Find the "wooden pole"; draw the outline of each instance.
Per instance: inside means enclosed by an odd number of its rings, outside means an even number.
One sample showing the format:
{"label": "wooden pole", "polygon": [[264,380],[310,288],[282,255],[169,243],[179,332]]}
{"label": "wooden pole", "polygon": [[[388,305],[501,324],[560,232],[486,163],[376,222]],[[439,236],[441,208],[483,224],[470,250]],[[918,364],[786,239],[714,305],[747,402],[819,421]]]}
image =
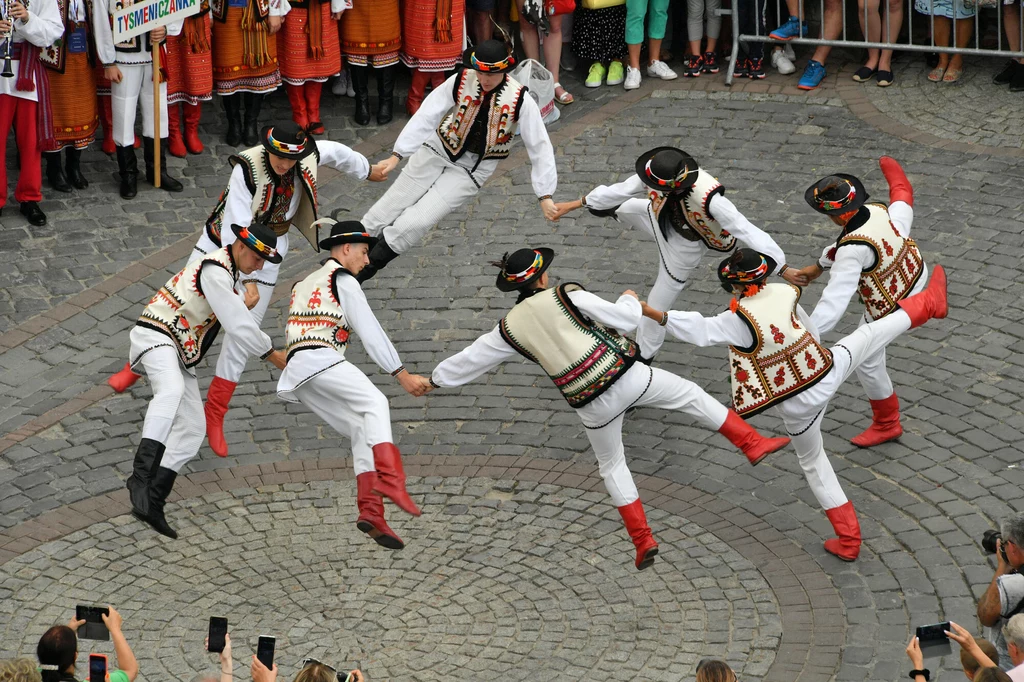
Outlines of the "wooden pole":
{"label": "wooden pole", "polygon": [[152,46],[152,68],[154,88],[154,112],[153,153],[154,175],[154,187],[159,188],[161,184],[161,158],[160,149],[161,145],[160,88],[160,42]]}

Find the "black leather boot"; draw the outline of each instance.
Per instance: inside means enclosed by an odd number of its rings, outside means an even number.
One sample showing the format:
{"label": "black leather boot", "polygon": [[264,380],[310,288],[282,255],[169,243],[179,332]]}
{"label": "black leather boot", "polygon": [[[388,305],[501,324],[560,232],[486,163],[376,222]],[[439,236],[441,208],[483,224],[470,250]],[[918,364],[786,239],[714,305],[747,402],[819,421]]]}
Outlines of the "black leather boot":
{"label": "black leather boot", "polygon": [[264,96],[256,93],[243,93],[245,107],[242,140],[245,145],[249,147],[255,146],[260,143],[259,134],[258,120]]}
{"label": "black leather boot", "polygon": [[168,525],[164,513],[164,508],[177,476],[176,472],[167,468],[156,466],[152,472],[150,486],[150,507],[148,517],[145,519],[155,531],[172,539],[177,539],[178,535],[176,531]]}
{"label": "black leather boot", "polygon": [[[161,140],[160,152],[161,168],[161,180],[160,189],[170,192],[179,192],[183,191],[183,185],[178,181],[169,175],[166,163],[166,152],[167,140],[165,138]],[[147,183],[153,184],[155,180],[154,148],[155,144],[153,138],[143,137],[143,144]]]}
{"label": "black leather boot", "polygon": [[226,132],[225,141],[229,146],[236,147],[242,143],[242,136],[243,130],[241,114],[242,95],[233,95],[229,96],[222,96],[222,100],[227,118],[228,127]]}
{"label": "black leather boot", "polygon": [[54,151],[52,152],[44,152],[42,155],[46,163],[46,173],[49,184],[54,190],[61,192],[70,192],[72,188],[68,181],[61,163],[61,151]]}
{"label": "black leather boot", "polygon": [[137,161],[134,148],[131,145],[126,147],[118,145],[115,147],[121,181],[120,186],[120,196],[125,199],[133,199],[137,194],[137,184],[138,172]]}
{"label": "black leather boot", "polygon": [[365,125],[369,124],[371,118],[370,114],[368,89],[369,67],[363,66],[352,66],[350,63],[349,68],[355,94],[355,108],[354,119],[357,124],[361,125]]}
{"label": "black leather boot", "polygon": [[362,283],[373,277],[379,270],[384,268],[390,262],[400,255],[392,250],[382,235],[378,241],[370,251],[368,255],[369,263],[358,274],[357,281]]}
{"label": "black leather boot", "polygon": [[394,91],[395,83],[394,79],[395,67],[387,67],[385,68],[376,70],[378,89],[378,105],[377,120],[378,124],[383,125],[389,123],[393,117],[393,111]]}
{"label": "black leather boot", "polygon": [[88,181],[81,172],[80,168],[81,150],[70,147],[66,149],[66,164],[65,169],[67,177],[72,186],[78,189],[86,189],[89,185]]}
{"label": "black leather boot", "polygon": [[132,506],[132,515],[146,523],[150,512],[150,492],[149,488],[151,472],[157,467],[165,449],[165,445],[152,439],[144,438],[140,441],[133,463],[133,472],[126,482]]}

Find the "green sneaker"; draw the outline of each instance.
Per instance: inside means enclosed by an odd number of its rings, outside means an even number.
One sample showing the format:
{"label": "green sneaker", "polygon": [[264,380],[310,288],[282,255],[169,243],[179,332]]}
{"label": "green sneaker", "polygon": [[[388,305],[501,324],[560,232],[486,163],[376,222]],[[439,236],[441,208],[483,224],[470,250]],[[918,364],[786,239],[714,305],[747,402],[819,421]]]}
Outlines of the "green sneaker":
{"label": "green sneaker", "polygon": [[599,62],[594,62],[589,71],[588,76],[585,82],[585,86],[589,88],[595,88],[601,86],[606,73],[605,67]]}
{"label": "green sneaker", "polygon": [[609,66],[606,84],[610,86],[618,85],[624,83],[624,68],[622,62],[614,61]]}

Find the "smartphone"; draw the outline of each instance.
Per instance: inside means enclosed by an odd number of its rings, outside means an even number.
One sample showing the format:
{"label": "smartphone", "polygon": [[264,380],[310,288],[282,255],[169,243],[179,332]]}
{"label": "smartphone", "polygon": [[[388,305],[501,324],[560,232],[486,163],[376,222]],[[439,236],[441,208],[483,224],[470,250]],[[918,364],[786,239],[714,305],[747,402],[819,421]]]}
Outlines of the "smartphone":
{"label": "smartphone", "polygon": [[89,682],[106,682],[107,674],[107,656],[103,654],[90,653],[89,658]]}
{"label": "smartphone", "polygon": [[228,622],[226,618],[216,617],[210,617],[208,639],[208,652],[222,653],[226,644],[225,639],[228,629]]}
{"label": "smartphone", "polygon": [[950,622],[946,621],[939,623],[918,627],[916,633],[922,653],[925,658],[933,658],[948,655],[952,653],[952,649],[947,636],[945,633],[951,629]]}
{"label": "smartphone", "polygon": [[338,682],[354,682],[354,676],[350,673],[344,673],[339,671],[337,675]]}
{"label": "smartphone", "polygon": [[77,633],[78,638],[109,641],[110,638],[108,630],[102,619],[102,615],[109,615],[109,609],[105,607],[81,605],[76,605],[76,619],[87,621],[84,625],[80,627]]}
{"label": "smartphone", "polygon": [[273,668],[276,638],[272,636],[260,636],[258,641],[256,657],[269,669]]}

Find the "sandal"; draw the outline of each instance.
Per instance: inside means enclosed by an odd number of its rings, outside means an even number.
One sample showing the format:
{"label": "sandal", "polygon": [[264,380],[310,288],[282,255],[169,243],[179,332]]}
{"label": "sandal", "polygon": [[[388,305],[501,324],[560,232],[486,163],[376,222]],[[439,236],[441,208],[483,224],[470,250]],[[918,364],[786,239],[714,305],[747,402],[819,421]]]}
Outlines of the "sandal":
{"label": "sandal", "polygon": [[880,87],[887,87],[893,84],[894,80],[894,76],[892,70],[880,70],[875,73],[876,85]]}
{"label": "sandal", "polygon": [[932,82],[939,82],[943,80],[944,75],[946,71],[946,67],[935,67],[927,74],[927,79]]}
{"label": "sandal", "polygon": [[877,70],[873,68],[865,66],[861,66],[852,76],[853,80],[860,83],[868,81],[876,74]]}
{"label": "sandal", "polygon": [[957,82],[961,77],[964,69],[948,69],[942,79],[942,82],[947,83],[953,83]]}
{"label": "sandal", "polygon": [[558,95],[556,94],[555,98],[560,104],[567,105],[572,103],[575,101],[573,95],[568,92],[562,87],[560,83],[555,83],[555,90],[562,89],[562,94]]}

